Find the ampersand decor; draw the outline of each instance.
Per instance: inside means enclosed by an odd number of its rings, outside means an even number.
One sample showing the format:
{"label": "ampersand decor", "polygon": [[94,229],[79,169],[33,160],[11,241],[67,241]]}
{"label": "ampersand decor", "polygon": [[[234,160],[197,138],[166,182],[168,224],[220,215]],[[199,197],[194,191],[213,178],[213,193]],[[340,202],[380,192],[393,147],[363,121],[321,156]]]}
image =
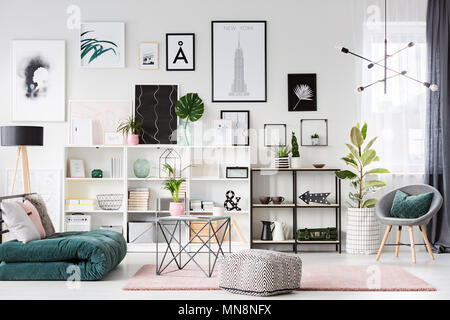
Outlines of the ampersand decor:
{"label": "ampersand decor", "polygon": [[[235,210],[237,211],[241,211],[242,209],[238,207],[238,204],[241,199],[241,197],[235,197],[235,192],[231,190],[230,190],[226,192],[226,199],[224,203],[224,207],[227,211],[231,211]],[[233,200],[234,198],[235,200],[235,201]]]}

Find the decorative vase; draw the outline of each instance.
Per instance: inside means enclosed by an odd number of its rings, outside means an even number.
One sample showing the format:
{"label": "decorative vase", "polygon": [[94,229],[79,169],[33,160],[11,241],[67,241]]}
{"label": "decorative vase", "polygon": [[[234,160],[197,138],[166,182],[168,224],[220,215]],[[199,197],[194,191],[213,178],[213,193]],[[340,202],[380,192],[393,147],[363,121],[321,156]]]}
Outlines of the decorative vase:
{"label": "decorative vase", "polygon": [[192,144],[192,143],[191,122],[188,121],[186,126],[186,120],[180,118],[177,130],[177,145],[188,146]]}
{"label": "decorative vase", "polygon": [[299,157],[292,157],[291,160],[291,168],[301,168],[301,160],[300,162],[301,158]]}
{"label": "decorative vase", "polygon": [[150,168],[150,164],[148,160],[144,159],[138,159],[134,161],[133,165],[133,169],[134,175],[138,178],[146,178],[149,176]]}
{"label": "decorative vase", "polygon": [[375,216],[375,208],[348,208],[347,221],[346,248],[346,252],[352,254],[363,254],[368,255],[377,253],[380,243],[379,224]]}
{"label": "decorative vase", "polygon": [[274,167],[277,168],[290,168],[290,157],[278,157],[274,158]]}
{"label": "decorative vase", "polygon": [[170,204],[169,211],[171,216],[180,216],[185,214],[185,211],[184,202],[180,202],[176,203],[174,202],[170,202]]}
{"label": "decorative vase", "polygon": [[98,169],[94,169],[93,171],[92,169],[91,176],[93,178],[103,178],[103,174],[102,170]]}
{"label": "decorative vase", "polygon": [[311,144],[314,146],[319,145],[319,138],[311,138]]}
{"label": "decorative vase", "polygon": [[130,145],[138,145],[139,143],[139,135],[133,134],[129,134],[127,137],[127,144]]}

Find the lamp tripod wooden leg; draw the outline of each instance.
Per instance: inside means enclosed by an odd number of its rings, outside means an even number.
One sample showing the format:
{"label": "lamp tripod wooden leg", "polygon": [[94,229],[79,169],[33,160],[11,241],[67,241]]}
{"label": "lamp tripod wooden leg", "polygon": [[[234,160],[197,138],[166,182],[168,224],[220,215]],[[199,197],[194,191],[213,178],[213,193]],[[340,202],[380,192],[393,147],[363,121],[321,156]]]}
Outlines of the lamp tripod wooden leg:
{"label": "lamp tripod wooden leg", "polygon": [[396,244],[395,257],[398,258],[399,254],[400,243],[401,235],[402,226],[398,226],[397,235]]}
{"label": "lamp tripod wooden leg", "polygon": [[247,243],[246,239],[245,238],[242,233],[238,223],[234,220],[235,221],[231,220],[231,222],[230,226],[229,231],[227,229],[227,232],[224,238],[224,241],[227,241],[228,239],[229,232],[231,232],[231,228],[234,228],[239,237],[241,242],[243,243]]}
{"label": "lamp tripod wooden leg", "polygon": [[432,260],[434,260],[435,259],[433,253],[431,249],[431,246],[426,233],[425,227],[422,225],[420,225],[419,228],[420,229],[424,240],[426,245],[427,250]]}
{"label": "lamp tripod wooden leg", "polygon": [[379,260],[382,252],[386,243],[390,232],[392,227],[392,225],[388,225],[386,229],[386,231],[381,244],[376,258],[377,262]]}
{"label": "lamp tripod wooden leg", "polygon": [[29,167],[27,151],[27,147],[25,146],[18,146],[14,170],[10,188],[9,193],[9,194],[13,196],[16,179],[17,174],[19,165],[19,161],[21,160],[22,167],[23,185],[23,190],[25,194],[31,192],[30,181]]}
{"label": "lamp tripod wooden leg", "polygon": [[409,226],[410,240],[411,244],[410,242],[411,248],[411,252],[413,263],[416,263],[415,243],[414,240],[413,226]]}

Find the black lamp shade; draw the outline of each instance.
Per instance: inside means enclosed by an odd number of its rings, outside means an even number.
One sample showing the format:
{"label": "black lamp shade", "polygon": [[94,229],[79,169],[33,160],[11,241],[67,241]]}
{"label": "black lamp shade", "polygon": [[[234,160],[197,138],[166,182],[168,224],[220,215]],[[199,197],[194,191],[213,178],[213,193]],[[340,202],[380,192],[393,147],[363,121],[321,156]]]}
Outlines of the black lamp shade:
{"label": "black lamp shade", "polygon": [[1,146],[43,146],[43,127],[33,126],[2,126],[1,129]]}

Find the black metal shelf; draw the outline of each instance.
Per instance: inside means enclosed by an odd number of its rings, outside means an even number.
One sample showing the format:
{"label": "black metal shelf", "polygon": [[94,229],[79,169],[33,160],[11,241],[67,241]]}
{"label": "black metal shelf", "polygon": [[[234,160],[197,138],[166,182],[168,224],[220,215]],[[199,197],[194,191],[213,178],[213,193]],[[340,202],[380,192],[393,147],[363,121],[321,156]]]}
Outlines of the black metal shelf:
{"label": "black metal shelf", "polygon": [[[253,236],[253,221],[254,209],[292,209],[293,234],[293,239],[284,241],[265,241],[253,239],[250,244],[252,249],[255,245],[292,245],[293,251],[297,253],[300,245],[335,245],[335,251],[341,253],[342,242],[341,233],[341,182],[335,175],[335,191],[337,203],[329,204],[331,205],[317,204],[302,204],[296,203],[275,205],[273,204],[268,205],[260,204],[252,204],[250,208],[250,235]],[[329,209],[335,209],[335,223],[338,234],[338,240],[334,241],[297,241],[297,214],[304,209],[316,209],[314,208]],[[335,172],[341,170],[336,168],[284,168],[280,169],[276,168],[252,168],[250,175],[250,196],[253,200],[253,193],[254,173],[266,171],[277,172],[275,173],[285,172],[292,173],[293,195],[294,202],[297,200],[297,173],[302,172],[316,172],[320,173],[327,172]]]}

